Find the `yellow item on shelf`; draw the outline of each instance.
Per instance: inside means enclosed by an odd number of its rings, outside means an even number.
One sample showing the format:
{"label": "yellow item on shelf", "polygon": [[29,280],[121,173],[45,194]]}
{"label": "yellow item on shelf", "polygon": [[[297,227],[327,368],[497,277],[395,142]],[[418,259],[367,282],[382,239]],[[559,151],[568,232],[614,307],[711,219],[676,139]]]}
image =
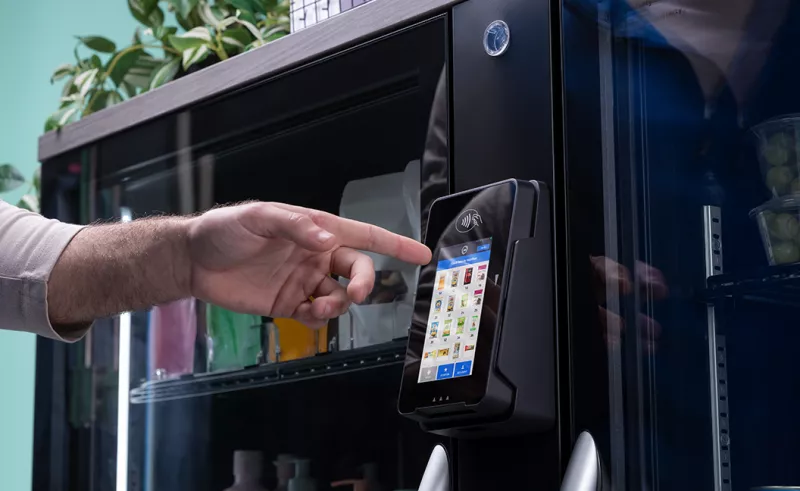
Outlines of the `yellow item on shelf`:
{"label": "yellow item on shelf", "polygon": [[[287,361],[309,357],[319,353],[327,352],[327,325],[318,330],[314,330],[293,319],[285,318],[281,318],[272,320],[278,329],[278,341],[280,348],[280,361]],[[270,357],[270,361],[279,361],[274,359],[275,355],[274,350],[271,350]],[[270,345],[275,347],[274,340],[271,335]]]}

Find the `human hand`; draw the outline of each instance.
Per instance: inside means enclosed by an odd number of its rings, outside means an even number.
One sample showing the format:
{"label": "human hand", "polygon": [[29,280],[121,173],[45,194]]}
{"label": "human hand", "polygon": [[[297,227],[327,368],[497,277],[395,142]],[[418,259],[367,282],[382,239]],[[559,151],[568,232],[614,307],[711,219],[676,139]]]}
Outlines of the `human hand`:
{"label": "human hand", "polygon": [[[609,346],[617,346],[626,327],[624,321],[618,313],[607,310],[606,299],[606,292],[609,287],[616,288],[621,296],[633,294],[633,281],[629,269],[609,258],[602,256],[595,256],[590,258],[594,280],[595,289],[600,305],[598,309],[598,315],[604,330],[604,336]],[[641,290],[651,295],[654,300],[664,299],[670,294],[663,274],[658,269],[638,260],[635,267],[636,278]],[[636,324],[641,334],[645,351],[654,352],[657,346],[657,341],[661,331],[661,326],[656,320],[638,312]]]}
{"label": "human hand", "polygon": [[[410,263],[427,264],[431,259],[431,252],[427,247],[413,240],[372,225],[341,218],[328,213],[280,203],[252,203],[238,206],[215,209],[193,219],[188,232],[189,255],[191,260],[190,291],[194,297],[237,312],[274,317],[291,317],[313,328],[321,327],[330,319],[343,314],[351,304],[363,302],[373,288],[375,275],[372,260],[362,250],[388,255]],[[351,278],[346,288],[329,274]]]}

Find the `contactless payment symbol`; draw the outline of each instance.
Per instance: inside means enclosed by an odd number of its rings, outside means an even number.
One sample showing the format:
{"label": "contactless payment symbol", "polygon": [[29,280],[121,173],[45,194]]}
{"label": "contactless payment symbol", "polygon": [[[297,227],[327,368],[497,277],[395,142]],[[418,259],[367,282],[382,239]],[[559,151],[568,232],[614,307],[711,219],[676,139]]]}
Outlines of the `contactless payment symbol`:
{"label": "contactless payment symbol", "polygon": [[468,209],[461,214],[456,222],[456,230],[462,233],[466,233],[470,231],[483,223],[480,214],[476,210],[472,209]]}

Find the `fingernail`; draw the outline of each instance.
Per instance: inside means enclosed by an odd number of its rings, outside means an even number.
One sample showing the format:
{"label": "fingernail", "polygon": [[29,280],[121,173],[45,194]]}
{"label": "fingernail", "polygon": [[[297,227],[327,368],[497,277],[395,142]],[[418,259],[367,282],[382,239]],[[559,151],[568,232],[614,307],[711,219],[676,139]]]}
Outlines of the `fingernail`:
{"label": "fingernail", "polygon": [[325,305],[323,309],[322,316],[327,319],[328,318],[330,317],[331,311],[331,306],[329,305]]}
{"label": "fingernail", "polygon": [[323,243],[326,242],[332,238],[333,236],[332,234],[328,232],[323,230],[318,233],[318,238],[319,242]]}

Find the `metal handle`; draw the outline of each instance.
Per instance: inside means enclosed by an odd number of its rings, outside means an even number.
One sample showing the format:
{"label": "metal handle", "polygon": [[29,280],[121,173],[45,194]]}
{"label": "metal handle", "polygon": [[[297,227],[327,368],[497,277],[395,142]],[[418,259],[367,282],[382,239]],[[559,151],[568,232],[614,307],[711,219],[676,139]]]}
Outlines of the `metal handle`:
{"label": "metal handle", "polygon": [[450,491],[449,466],[449,461],[444,446],[438,445],[433,449],[424,473],[419,487],[419,491]]}
{"label": "metal handle", "polygon": [[595,443],[591,435],[587,432],[582,432],[579,436],[575,444],[561,487],[561,491],[598,491],[600,488],[600,481],[601,473],[600,460]]}

